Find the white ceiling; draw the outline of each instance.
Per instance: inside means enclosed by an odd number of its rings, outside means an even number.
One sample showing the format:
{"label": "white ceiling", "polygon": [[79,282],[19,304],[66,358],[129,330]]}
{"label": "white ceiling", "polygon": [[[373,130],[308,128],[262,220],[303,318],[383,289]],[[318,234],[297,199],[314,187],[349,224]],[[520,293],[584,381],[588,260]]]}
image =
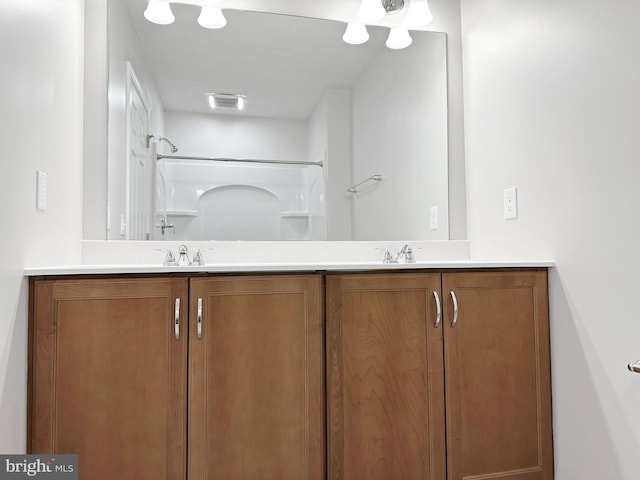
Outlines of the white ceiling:
{"label": "white ceiling", "polygon": [[[197,6],[178,4],[171,5],[177,21],[166,26],[152,24],[143,18],[146,0],[126,0],[135,27],[166,110],[211,113],[205,97],[206,92],[239,93],[247,96],[247,106],[244,115],[292,118],[307,118],[326,88],[348,88],[372,57],[383,47],[388,30],[378,27],[370,27],[371,40],[365,44],[356,46],[345,44],[341,38],[346,24],[341,22],[229,9],[223,10],[228,21],[226,28],[212,31],[201,27],[196,22],[200,10]],[[360,0],[327,0],[324,6],[325,13],[334,13],[337,18],[344,18],[350,10],[356,10]],[[308,11],[323,3],[316,0],[295,0],[296,7]],[[220,4],[250,4],[250,0],[227,1]],[[294,5],[293,0],[287,0],[289,5]],[[270,3],[284,3],[275,0]]]}

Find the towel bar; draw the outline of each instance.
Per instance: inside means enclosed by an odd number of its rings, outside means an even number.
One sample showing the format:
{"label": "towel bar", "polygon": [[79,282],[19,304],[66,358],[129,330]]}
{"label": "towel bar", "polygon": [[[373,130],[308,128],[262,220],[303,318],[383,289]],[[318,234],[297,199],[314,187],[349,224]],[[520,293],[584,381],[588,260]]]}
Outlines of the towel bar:
{"label": "towel bar", "polygon": [[382,181],[382,175],[378,174],[376,174],[371,176],[365,180],[355,185],[348,189],[347,188],[347,192],[355,194],[358,192],[357,187],[358,187],[368,182],[373,181],[378,182]]}

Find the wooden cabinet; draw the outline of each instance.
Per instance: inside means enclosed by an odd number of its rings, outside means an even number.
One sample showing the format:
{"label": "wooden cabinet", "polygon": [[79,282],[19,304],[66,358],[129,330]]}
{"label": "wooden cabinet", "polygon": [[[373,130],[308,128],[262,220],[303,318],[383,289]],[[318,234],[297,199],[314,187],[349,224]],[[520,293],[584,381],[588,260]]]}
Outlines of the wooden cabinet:
{"label": "wooden cabinet", "polygon": [[184,308],[179,313],[180,338],[175,338],[175,304],[177,299],[187,300],[187,280],[170,278],[137,280],[85,280],[39,281],[32,284],[30,390],[31,399],[28,452],[32,453],[79,454],[80,478],[96,480],[129,480],[186,479],[186,411],[187,317]]}
{"label": "wooden cabinet", "polygon": [[324,477],[322,284],[319,275],[202,278],[160,278],[32,281],[29,452],[34,453],[78,453],[81,480],[273,479],[320,479]]}
{"label": "wooden cabinet", "polygon": [[189,378],[189,463],[190,479],[225,480],[256,479],[291,480],[319,480],[324,478],[323,391],[323,341],[321,291],[321,276],[261,277],[194,279],[191,284],[191,308]]}
{"label": "wooden cabinet", "polygon": [[553,476],[549,334],[546,270],[437,272],[433,271],[262,275],[220,275],[31,279],[28,447],[29,453],[79,453],[80,480],[269,480],[418,480],[551,480]]}
{"label": "wooden cabinet", "polygon": [[328,471],[330,479],[402,479],[457,480],[468,479],[549,480],[553,478],[549,343],[546,271],[470,272],[434,274],[408,273],[327,276]]}
{"label": "wooden cabinet", "polygon": [[431,292],[440,290],[440,274],[394,274],[388,275],[369,274],[331,276],[327,277],[327,338],[329,479],[373,479],[433,480],[445,478],[445,438],[442,328],[433,328],[436,310]]}
{"label": "wooden cabinet", "polygon": [[[547,280],[546,271],[513,273],[453,273],[443,275],[445,362],[445,381],[447,421],[447,458],[449,479],[549,480],[553,478],[552,430]],[[458,323],[451,328],[453,313],[453,298],[450,292],[454,292],[458,306]]]}

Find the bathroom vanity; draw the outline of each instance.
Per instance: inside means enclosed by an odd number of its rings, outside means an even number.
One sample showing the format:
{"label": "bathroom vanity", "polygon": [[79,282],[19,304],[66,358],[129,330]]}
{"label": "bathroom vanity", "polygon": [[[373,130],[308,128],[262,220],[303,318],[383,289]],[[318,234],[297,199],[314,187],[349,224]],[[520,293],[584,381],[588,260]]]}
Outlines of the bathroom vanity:
{"label": "bathroom vanity", "polygon": [[28,449],[31,453],[78,453],[80,479],[338,479],[473,479],[548,480],[553,478],[552,432],[547,271],[545,267],[480,268],[470,263],[455,268],[423,265],[368,268],[357,266],[320,269],[290,266],[278,272],[258,268],[241,272],[195,272],[49,275],[35,274],[30,277],[30,329]]}

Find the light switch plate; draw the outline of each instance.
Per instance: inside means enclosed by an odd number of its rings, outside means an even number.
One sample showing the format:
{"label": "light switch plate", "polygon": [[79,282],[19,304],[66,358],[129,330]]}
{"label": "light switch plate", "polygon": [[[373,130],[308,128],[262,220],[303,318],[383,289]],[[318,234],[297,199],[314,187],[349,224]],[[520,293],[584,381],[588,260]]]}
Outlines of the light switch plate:
{"label": "light switch plate", "polygon": [[36,209],[43,212],[46,211],[47,201],[47,174],[37,169],[37,182],[36,203]]}
{"label": "light switch plate", "polygon": [[515,186],[514,187],[508,188],[504,190],[504,218],[508,220],[509,219],[517,219],[518,215],[517,204],[517,190]]}
{"label": "light switch plate", "polygon": [[430,207],[430,230],[437,230],[438,228],[438,207],[436,206],[432,206],[434,207]]}
{"label": "light switch plate", "polygon": [[126,229],[127,227],[126,216],[125,214],[121,214],[120,217],[120,235],[124,237],[125,235],[126,237]]}

